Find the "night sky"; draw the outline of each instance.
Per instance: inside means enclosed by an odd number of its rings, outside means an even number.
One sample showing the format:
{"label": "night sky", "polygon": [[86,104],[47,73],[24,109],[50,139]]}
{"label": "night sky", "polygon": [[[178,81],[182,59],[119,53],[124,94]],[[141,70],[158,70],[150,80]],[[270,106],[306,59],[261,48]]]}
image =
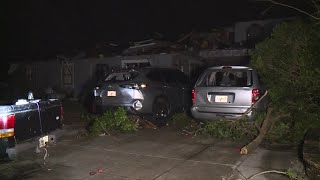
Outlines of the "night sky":
{"label": "night sky", "polygon": [[8,29],[7,35],[8,41],[7,47],[8,59],[23,59],[44,58],[75,49],[83,49],[95,47],[95,43],[104,42],[124,43],[129,41],[142,40],[149,37],[155,32],[159,32],[165,35],[166,39],[172,39],[176,38],[178,34],[189,32],[193,29],[200,31],[210,30],[212,28],[227,25],[231,25],[234,21],[257,19],[292,15],[293,12],[284,8],[274,7],[266,13],[262,14],[263,10],[269,7],[270,3],[262,2],[256,2],[245,0],[233,0],[187,1],[162,0],[162,1],[153,0],[143,1],[134,0],[122,1],[121,0],[115,1],[106,0],[102,1],[58,0],[20,1],[13,0],[7,1],[6,21]]}

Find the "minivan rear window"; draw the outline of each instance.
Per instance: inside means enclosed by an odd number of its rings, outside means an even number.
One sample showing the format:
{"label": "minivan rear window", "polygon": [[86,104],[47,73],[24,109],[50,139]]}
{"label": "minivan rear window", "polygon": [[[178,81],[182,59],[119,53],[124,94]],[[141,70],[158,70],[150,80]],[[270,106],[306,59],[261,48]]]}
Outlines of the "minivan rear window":
{"label": "minivan rear window", "polygon": [[197,83],[198,86],[211,87],[248,87],[252,85],[252,74],[251,70],[240,70],[236,69],[238,70],[211,70],[206,72],[203,76],[200,82]]}
{"label": "minivan rear window", "polygon": [[138,72],[116,72],[118,73],[113,73],[108,76],[105,80],[107,82],[115,82],[128,81],[132,80],[136,77],[138,76]]}

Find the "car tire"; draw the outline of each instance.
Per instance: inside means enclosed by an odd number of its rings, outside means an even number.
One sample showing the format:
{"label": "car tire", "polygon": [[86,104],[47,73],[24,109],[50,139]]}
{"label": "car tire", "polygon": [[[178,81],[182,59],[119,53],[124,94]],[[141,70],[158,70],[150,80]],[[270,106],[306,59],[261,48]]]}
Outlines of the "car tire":
{"label": "car tire", "polygon": [[169,120],[170,114],[170,107],[169,103],[166,99],[161,97],[156,99],[153,104],[152,111],[153,120],[156,125],[161,126],[166,125],[168,118]]}

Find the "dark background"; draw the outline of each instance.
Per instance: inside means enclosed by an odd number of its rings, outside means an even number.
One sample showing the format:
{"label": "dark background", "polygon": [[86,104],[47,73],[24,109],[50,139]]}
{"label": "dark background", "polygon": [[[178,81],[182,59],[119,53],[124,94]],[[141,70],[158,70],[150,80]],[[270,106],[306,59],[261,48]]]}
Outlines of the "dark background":
{"label": "dark background", "polygon": [[[199,1],[150,0],[146,1],[132,0],[122,0],[114,1],[110,0],[98,1],[62,0],[23,0],[19,1],[15,0],[7,0],[4,5],[5,21],[7,44],[6,56],[1,62],[20,61],[27,61],[52,57],[59,53],[66,53],[76,49],[80,50],[95,47],[96,43],[106,43],[111,42],[121,44],[125,44],[129,41],[142,40],[152,36],[155,32],[159,32],[163,34],[165,38],[171,40],[177,38],[178,34],[189,32],[193,29],[200,31],[205,31],[217,27],[228,25],[236,21],[240,21],[269,18],[290,16],[298,14],[294,11],[282,7],[274,6],[269,10],[270,3],[266,2],[258,2],[246,0],[221,0]],[[299,6],[310,7],[301,0],[297,0]],[[292,1],[287,1],[291,4],[297,5]]]}

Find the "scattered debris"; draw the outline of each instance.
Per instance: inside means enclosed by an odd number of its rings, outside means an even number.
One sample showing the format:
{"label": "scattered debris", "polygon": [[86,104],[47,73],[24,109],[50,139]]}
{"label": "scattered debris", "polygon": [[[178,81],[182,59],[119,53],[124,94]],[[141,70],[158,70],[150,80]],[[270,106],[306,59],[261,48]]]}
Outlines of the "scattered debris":
{"label": "scattered debris", "polygon": [[86,137],[89,135],[87,131],[85,130],[78,130],[77,134],[76,135],[77,138]]}
{"label": "scattered debris", "polygon": [[143,117],[135,115],[131,115],[133,116],[130,116],[130,119],[135,122],[136,125],[140,128],[155,129],[157,129],[157,126],[149,121]]}
{"label": "scattered debris", "polygon": [[99,169],[96,171],[91,171],[89,174],[92,176],[97,174],[98,173],[103,173],[103,169]]}

